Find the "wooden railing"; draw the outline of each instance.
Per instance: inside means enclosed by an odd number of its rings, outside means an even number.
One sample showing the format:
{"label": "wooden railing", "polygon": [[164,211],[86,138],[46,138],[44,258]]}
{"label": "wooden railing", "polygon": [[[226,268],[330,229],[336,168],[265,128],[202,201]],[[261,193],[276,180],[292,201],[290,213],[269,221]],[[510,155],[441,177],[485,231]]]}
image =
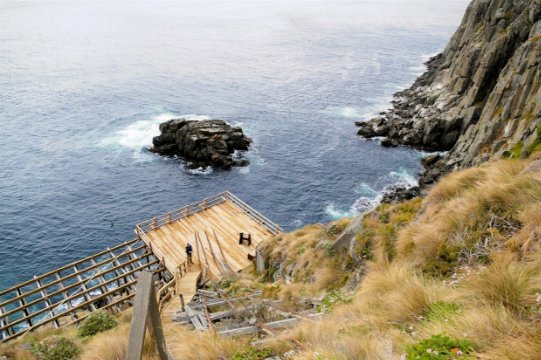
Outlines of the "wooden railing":
{"label": "wooden railing", "polygon": [[137,224],[135,229],[137,236],[149,244],[150,242],[145,233],[153,230],[196,213],[203,211],[212,206],[220,204],[226,201],[231,201],[232,203],[257,222],[263,225],[274,234],[277,234],[282,231],[280,226],[266,218],[261,214],[229,191],[228,191],[206,198],[199,202],[194,203],[181,208],[153,218],[149,220]]}
{"label": "wooden railing", "polygon": [[140,273],[137,284],[134,308],[128,342],[128,346],[126,360],[142,360],[144,341],[147,327],[149,331],[149,334],[155,341],[160,360],[173,360],[172,356],[168,354],[157,302],[153,284],[153,273],[144,271]]}
{"label": "wooden railing", "polygon": [[181,277],[187,273],[187,262],[185,261],[180,264],[177,270],[173,275],[174,275],[173,279],[163,286],[157,291],[158,307],[160,312],[168,301],[172,299],[174,295],[176,295],[177,286],[176,286]]}
{"label": "wooden railing", "polygon": [[159,261],[147,250],[147,246],[137,238],[114,247],[40,275],[0,292],[0,341],[7,341],[49,324],[58,327],[79,323],[95,309],[108,309],[114,312],[131,305],[137,275],[140,271],[149,270],[166,276],[164,268],[159,266]]}
{"label": "wooden railing", "polygon": [[228,200],[229,200],[251,217],[257,222],[263,225],[268,229],[275,235],[282,231],[281,227],[277,224],[273,222],[268,219],[263,215],[236,196],[228,191],[224,193]]}

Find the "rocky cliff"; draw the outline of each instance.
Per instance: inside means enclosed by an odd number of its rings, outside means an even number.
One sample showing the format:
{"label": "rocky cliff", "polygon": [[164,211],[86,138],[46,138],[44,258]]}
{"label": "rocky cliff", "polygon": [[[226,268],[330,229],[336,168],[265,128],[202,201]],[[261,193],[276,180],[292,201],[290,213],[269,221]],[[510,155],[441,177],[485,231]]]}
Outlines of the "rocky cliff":
{"label": "rocky cliff", "polygon": [[386,137],[381,143],[386,146],[408,145],[431,151],[447,151],[441,156],[433,156],[426,159],[427,169],[420,183],[432,183],[444,172],[479,164],[491,159],[506,157],[527,157],[541,148],[541,0],[473,0],[469,6],[461,24],[443,52],[428,61],[428,69],[410,88],[396,94],[393,103],[393,109],[372,120],[356,123],[359,127],[359,135],[369,138],[379,136]]}

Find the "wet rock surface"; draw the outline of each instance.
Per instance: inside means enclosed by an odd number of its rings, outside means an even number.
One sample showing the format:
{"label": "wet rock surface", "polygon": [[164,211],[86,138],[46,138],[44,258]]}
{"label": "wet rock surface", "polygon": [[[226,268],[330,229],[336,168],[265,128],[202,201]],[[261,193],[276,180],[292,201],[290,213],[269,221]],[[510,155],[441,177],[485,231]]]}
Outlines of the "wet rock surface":
{"label": "wet rock surface", "polygon": [[239,127],[233,127],[222,120],[196,120],[174,119],[160,124],[161,135],[154,137],[151,151],[166,156],[179,156],[190,162],[190,166],[194,168],[211,166],[223,169],[229,169],[234,166],[244,166],[248,164],[248,160],[234,156],[235,152],[248,150],[252,140],[244,135],[243,130]]}

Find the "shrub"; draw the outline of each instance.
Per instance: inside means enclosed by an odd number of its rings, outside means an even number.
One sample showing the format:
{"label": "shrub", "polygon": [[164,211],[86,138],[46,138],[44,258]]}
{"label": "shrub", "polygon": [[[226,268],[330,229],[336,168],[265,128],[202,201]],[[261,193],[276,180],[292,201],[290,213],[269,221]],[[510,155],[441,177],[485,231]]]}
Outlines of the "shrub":
{"label": "shrub", "polygon": [[114,328],[118,323],[114,317],[110,314],[104,311],[97,311],[88,316],[80,327],[78,333],[80,337],[85,337],[92,336],[98,333]]}
{"label": "shrub", "polygon": [[415,344],[409,345],[407,349],[407,359],[434,360],[443,360],[459,358],[466,359],[472,358],[469,355],[473,350],[471,342],[464,340],[456,340],[442,334],[434,335],[431,338],[423,340]]}
{"label": "shrub", "polygon": [[31,354],[38,360],[62,360],[75,359],[80,352],[80,350],[74,341],[64,337],[52,337],[46,339],[39,343],[33,344],[31,347]]}
{"label": "shrub", "polygon": [[246,350],[240,351],[238,351],[233,355],[232,360],[261,360],[266,358],[272,356],[272,351],[268,349],[261,349],[251,348]]}

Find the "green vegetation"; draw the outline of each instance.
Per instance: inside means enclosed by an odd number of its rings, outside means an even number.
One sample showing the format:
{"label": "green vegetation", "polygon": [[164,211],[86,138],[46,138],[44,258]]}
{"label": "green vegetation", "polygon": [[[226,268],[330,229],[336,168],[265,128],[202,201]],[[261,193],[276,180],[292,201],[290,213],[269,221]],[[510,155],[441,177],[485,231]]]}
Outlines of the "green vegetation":
{"label": "green vegetation", "polygon": [[524,147],[524,143],[523,142],[519,142],[513,146],[510,152],[511,152],[511,158],[515,159],[519,159],[521,155],[522,151]]}
{"label": "green vegetation", "polygon": [[380,205],[374,212],[368,214],[364,217],[362,230],[356,235],[356,243],[357,255],[361,258],[366,260],[391,261],[396,254],[395,248],[395,244],[399,230],[403,228],[413,220],[418,212],[422,203],[422,199],[418,198],[394,205],[384,204]]}
{"label": "green vegetation", "polygon": [[446,321],[451,317],[458,314],[461,308],[456,303],[443,301],[438,301],[432,304],[427,308],[423,314],[423,319],[425,322],[438,321]]}
{"label": "green vegetation", "polygon": [[352,296],[343,293],[337,290],[333,290],[326,294],[321,303],[318,307],[318,311],[325,312],[330,312],[336,305],[351,303],[352,299]]}
{"label": "green vegetation", "polygon": [[541,151],[541,125],[539,125],[536,130],[536,138],[528,147],[528,154],[531,155],[531,154],[536,152]]}
{"label": "green vegetation", "polygon": [[80,351],[80,350],[75,342],[65,337],[51,337],[44,340],[31,346],[31,352],[36,360],[63,360],[76,359]]}
{"label": "green vegetation", "polygon": [[460,358],[465,359],[472,358],[469,356],[473,349],[471,342],[464,340],[455,340],[445,335],[439,334],[438,335],[434,335],[427,339],[423,340],[418,343],[408,346],[407,351],[407,360],[417,360],[415,359],[426,360],[444,360]]}
{"label": "green vegetation", "polygon": [[273,355],[272,351],[268,349],[261,349],[252,348],[237,352],[233,355],[232,360],[260,360],[264,359]]}
{"label": "green vegetation", "polygon": [[79,336],[84,337],[92,336],[96,334],[113,328],[119,324],[114,317],[110,314],[104,311],[98,311],[89,315],[84,321],[80,327],[78,332]]}

